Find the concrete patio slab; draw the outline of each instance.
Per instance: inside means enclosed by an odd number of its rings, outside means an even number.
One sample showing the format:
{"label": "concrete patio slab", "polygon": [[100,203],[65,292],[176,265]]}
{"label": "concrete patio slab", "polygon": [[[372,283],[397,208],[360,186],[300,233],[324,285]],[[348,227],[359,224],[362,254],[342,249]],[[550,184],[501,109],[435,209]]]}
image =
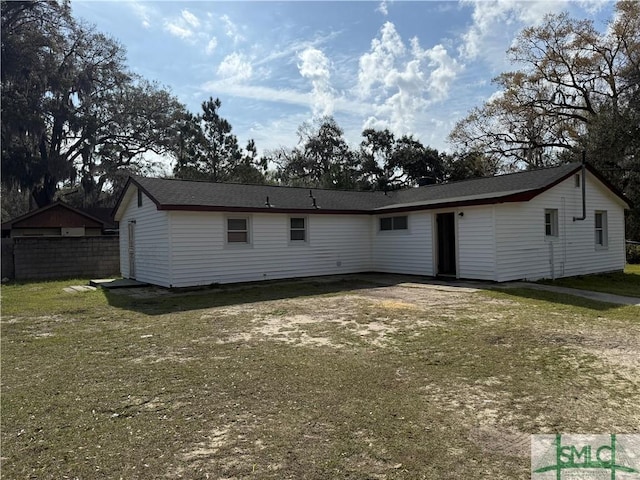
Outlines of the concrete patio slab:
{"label": "concrete patio slab", "polygon": [[104,288],[106,289],[129,288],[134,288],[145,287],[149,284],[130,279],[94,279],[89,282],[91,286]]}
{"label": "concrete patio slab", "polygon": [[494,287],[498,289],[503,288],[525,288],[559,293],[576,296],[593,300],[621,305],[631,305],[640,307],[640,298],[617,295],[606,293],[549,285],[526,282],[507,282],[509,283],[499,284]]}
{"label": "concrete patio slab", "polygon": [[80,285],[76,286],[71,286],[63,288],[64,292],[73,294],[91,291],[95,291],[97,288],[93,286],[85,285]]}

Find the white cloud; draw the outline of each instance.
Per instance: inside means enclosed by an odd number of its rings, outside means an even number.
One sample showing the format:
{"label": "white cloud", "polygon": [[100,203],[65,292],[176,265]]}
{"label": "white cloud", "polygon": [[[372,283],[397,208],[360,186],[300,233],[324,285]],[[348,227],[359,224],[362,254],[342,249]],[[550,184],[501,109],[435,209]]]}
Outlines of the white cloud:
{"label": "white cloud", "polygon": [[[223,94],[243,98],[268,102],[281,103],[308,108],[313,108],[315,100],[312,94],[299,91],[287,88],[275,88],[263,86],[247,84],[242,84],[221,80],[205,82],[200,87],[203,93],[207,93],[214,92],[218,95]],[[344,97],[336,97],[334,100],[334,110],[347,113],[348,114],[362,116],[371,115],[373,111],[373,107],[369,104],[352,100]]]}
{"label": "white cloud", "polygon": [[195,37],[197,30],[200,26],[200,20],[193,14],[186,9],[181,12],[180,16],[172,19],[165,19],[164,29],[172,35],[185,40],[189,40]]}
{"label": "white cloud", "polygon": [[268,87],[253,85],[240,85],[234,82],[222,81],[212,81],[202,84],[201,89],[205,92],[216,92],[216,94],[223,94],[256,100],[275,102],[280,102],[293,105],[305,106],[310,106],[312,102],[310,93],[303,93],[289,89],[276,89]]}
{"label": "white cloud", "polygon": [[430,49],[422,49],[416,37],[411,40],[411,49],[408,51],[392,23],[386,21],[380,32],[380,36],[372,41],[370,51],[362,55],[359,62],[358,93],[362,99],[370,101],[373,105],[373,113],[364,121],[364,128],[388,128],[397,134],[414,133],[418,127],[418,117],[432,104],[443,101],[448,97],[452,84],[463,67],[455,59],[450,56],[443,45],[437,45]]}
{"label": "white cloud", "polygon": [[380,38],[372,39],[370,52],[366,53],[360,57],[359,64],[358,87],[362,96],[367,96],[371,93],[371,89],[376,83],[381,84],[385,84],[384,79],[393,67],[396,58],[404,54],[405,48],[399,35],[396,31],[395,27],[391,22],[387,22],[382,26]]}
{"label": "white cloud", "polygon": [[205,48],[205,52],[207,55],[211,55],[215,50],[218,44],[217,39],[216,37],[211,37],[206,47]]}
{"label": "white cloud", "polygon": [[441,101],[447,99],[453,82],[457,77],[459,73],[463,70],[463,66],[450,56],[445,48],[439,44],[428,50],[421,51],[416,39],[412,39],[415,55],[429,60],[428,66],[434,68],[429,75],[428,84],[428,89],[431,101]]}
{"label": "white cloud", "polygon": [[220,64],[217,70],[218,75],[225,81],[234,82],[243,82],[249,80],[252,76],[253,70],[251,62],[242,54],[235,52],[226,56]]}
{"label": "white cloud", "polygon": [[198,18],[192,13],[185,9],[181,12],[181,16],[184,21],[189,25],[194,28],[198,28],[200,26],[200,22]]}
{"label": "white cloud", "polygon": [[592,14],[596,14],[607,6],[611,4],[611,0],[578,0],[577,3],[589,13]]}
{"label": "white cloud", "polygon": [[171,35],[184,39],[188,39],[193,36],[193,32],[188,28],[182,26],[178,23],[170,21],[166,21],[164,27]]}
{"label": "white cloud", "polygon": [[144,3],[136,1],[129,2],[129,4],[134,13],[141,21],[143,28],[150,28],[151,24],[152,10],[147,3]]}
{"label": "white cloud", "polygon": [[323,52],[313,47],[309,47],[299,54],[299,61],[298,68],[301,76],[311,81],[313,87],[312,96],[314,100],[313,107],[314,115],[331,115],[333,112],[333,96],[330,84],[330,77],[329,60]]}
{"label": "white cloud", "polygon": [[269,63],[284,58],[290,58],[298,56],[299,52],[308,48],[314,47],[316,48],[336,38],[339,34],[339,32],[331,32],[327,34],[318,34],[311,40],[303,40],[301,39],[288,43],[284,46],[276,46],[272,48],[272,50],[265,55],[255,61],[256,65]]}
{"label": "white cloud", "polygon": [[239,27],[231,20],[229,16],[225,14],[219,18],[224,23],[226,36],[233,40],[234,44],[236,44],[244,40],[244,37],[241,35]]}
{"label": "white cloud", "polygon": [[388,15],[388,5],[387,0],[382,0],[378,6],[378,7],[376,10],[386,16]]}
{"label": "white cloud", "polygon": [[512,25],[511,29],[517,32],[522,26],[539,25],[543,20],[545,15],[549,13],[558,13],[567,8],[568,0],[530,0],[525,2],[518,0],[463,0],[464,4],[473,6],[472,24],[462,37],[463,43],[459,50],[462,57],[468,59],[473,59],[479,56],[490,57],[496,57],[496,47],[503,53],[506,49],[504,42],[505,29]]}
{"label": "white cloud", "polygon": [[491,103],[502,99],[503,98],[505,93],[504,90],[498,90],[494,92],[487,98],[486,103]]}
{"label": "white cloud", "polygon": [[310,47],[299,54],[299,58],[302,62],[298,67],[301,75],[314,81],[326,81],[330,78],[329,66],[329,62],[325,54],[316,48]]}

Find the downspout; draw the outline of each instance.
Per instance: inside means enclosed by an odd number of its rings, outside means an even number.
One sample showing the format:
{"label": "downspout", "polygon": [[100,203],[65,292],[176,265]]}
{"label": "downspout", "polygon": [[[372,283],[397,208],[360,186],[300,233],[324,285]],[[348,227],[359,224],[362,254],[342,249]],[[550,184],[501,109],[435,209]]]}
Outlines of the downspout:
{"label": "downspout", "polygon": [[573,217],[573,221],[584,221],[586,218],[586,153],[584,150],[582,153],[582,176],[581,180],[582,194],[582,217]]}

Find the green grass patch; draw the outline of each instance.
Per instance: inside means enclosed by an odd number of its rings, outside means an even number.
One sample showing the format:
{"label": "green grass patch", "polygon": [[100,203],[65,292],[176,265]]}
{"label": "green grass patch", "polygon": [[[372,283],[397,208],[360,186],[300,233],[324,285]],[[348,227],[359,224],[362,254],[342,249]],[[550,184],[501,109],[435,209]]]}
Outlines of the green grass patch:
{"label": "green grass patch", "polygon": [[88,285],[88,279],[72,279],[41,282],[13,282],[2,285],[2,317],[17,315],[57,315],[79,313],[87,311],[93,311],[97,308],[108,306],[105,291],[100,289],[72,297],[74,301],[70,301],[71,295],[62,290],[66,287],[77,285]]}
{"label": "green grass patch", "polygon": [[588,275],[565,278],[554,280],[543,280],[541,283],[566,287],[589,290],[626,296],[640,297],[640,265],[634,265],[628,264],[623,272]]}
{"label": "green grass patch", "polygon": [[3,286],[2,353],[2,473],[4,478],[209,478],[304,479],[529,478],[528,440],[531,433],[576,432],[635,432],[640,421],[639,368],[632,360],[640,355],[640,328],[636,307],[614,307],[596,302],[572,304],[550,293],[515,288],[502,292],[454,293],[434,289],[347,282],[277,284],[234,290],[217,289],[145,298],[100,291],[67,295],[61,289],[76,283],[67,281]]}
{"label": "green grass patch", "polygon": [[640,264],[627,264],[625,268],[625,273],[637,275],[640,275]]}

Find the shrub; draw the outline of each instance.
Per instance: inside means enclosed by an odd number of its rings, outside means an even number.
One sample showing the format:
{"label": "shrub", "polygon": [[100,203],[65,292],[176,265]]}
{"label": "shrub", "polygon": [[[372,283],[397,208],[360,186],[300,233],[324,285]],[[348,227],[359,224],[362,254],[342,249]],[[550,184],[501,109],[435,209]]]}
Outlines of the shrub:
{"label": "shrub", "polygon": [[626,248],[626,259],[627,263],[632,264],[640,264],[640,244],[627,243]]}

